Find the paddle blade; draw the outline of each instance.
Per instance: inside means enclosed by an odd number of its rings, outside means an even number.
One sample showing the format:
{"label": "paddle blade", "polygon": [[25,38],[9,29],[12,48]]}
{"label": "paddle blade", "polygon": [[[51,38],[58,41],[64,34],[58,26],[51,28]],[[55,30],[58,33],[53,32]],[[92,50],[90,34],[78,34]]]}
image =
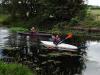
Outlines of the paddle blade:
{"label": "paddle blade", "polygon": [[73,35],[71,33],[67,35],[66,38],[66,39],[71,38],[72,38]]}

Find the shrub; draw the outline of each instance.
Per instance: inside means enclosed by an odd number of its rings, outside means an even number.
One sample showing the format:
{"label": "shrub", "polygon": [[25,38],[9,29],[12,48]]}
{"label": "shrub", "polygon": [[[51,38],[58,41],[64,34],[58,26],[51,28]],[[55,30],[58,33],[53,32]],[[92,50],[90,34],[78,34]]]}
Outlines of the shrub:
{"label": "shrub", "polygon": [[58,25],[55,25],[50,32],[52,33],[59,34],[61,33],[61,31]]}
{"label": "shrub", "polygon": [[69,23],[69,25],[74,26],[78,24],[79,22],[78,18],[72,18]]}
{"label": "shrub", "polygon": [[93,25],[92,23],[93,27],[100,27],[100,21],[93,21]]}

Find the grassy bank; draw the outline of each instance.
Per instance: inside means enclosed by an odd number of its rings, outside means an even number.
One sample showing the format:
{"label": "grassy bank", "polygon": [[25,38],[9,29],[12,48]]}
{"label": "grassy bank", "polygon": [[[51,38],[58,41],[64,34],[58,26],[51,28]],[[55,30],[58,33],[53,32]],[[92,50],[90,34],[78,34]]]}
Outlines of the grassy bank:
{"label": "grassy bank", "polygon": [[0,61],[0,75],[34,75],[31,70],[30,70],[26,67],[20,64],[8,64]]}

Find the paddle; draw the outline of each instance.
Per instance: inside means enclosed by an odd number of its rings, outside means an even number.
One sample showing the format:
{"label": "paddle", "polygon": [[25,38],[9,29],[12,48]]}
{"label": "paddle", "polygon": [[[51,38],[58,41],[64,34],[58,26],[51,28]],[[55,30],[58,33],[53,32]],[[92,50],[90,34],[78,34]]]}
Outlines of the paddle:
{"label": "paddle", "polygon": [[67,34],[67,35],[64,40],[61,41],[57,44],[60,44],[67,39],[72,38],[73,34],[72,36],[72,33],[71,33]]}

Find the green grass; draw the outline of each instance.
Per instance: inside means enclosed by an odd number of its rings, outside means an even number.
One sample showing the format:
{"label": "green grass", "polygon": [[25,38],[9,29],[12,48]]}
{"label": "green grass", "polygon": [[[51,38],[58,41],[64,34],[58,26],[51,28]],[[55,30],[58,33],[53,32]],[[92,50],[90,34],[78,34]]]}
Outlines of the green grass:
{"label": "green grass", "polygon": [[28,67],[21,65],[23,64],[7,64],[3,62],[0,61],[0,75],[34,75],[32,71],[27,68]]}
{"label": "green grass", "polygon": [[95,19],[100,21],[100,9],[91,9],[89,10],[90,14],[91,14],[96,17],[94,17]]}
{"label": "green grass", "polygon": [[94,15],[100,15],[100,9],[90,9],[90,13]]}
{"label": "green grass", "polygon": [[0,14],[0,22],[2,22],[6,20],[9,16],[8,15]]}
{"label": "green grass", "polygon": [[11,26],[10,31],[15,33],[18,32],[27,32],[28,30],[28,29],[21,27],[12,27]]}

